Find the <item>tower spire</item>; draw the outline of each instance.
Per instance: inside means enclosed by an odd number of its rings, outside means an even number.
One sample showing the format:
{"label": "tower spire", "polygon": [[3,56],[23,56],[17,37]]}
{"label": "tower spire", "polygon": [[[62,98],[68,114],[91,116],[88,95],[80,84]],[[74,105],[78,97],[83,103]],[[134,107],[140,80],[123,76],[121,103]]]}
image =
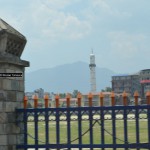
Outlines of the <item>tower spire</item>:
{"label": "tower spire", "polygon": [[95,60],[95,56],[93,52],[93,48],[92,51],[92,53],[90,55],[90,62],[89,66],[90,70],[90,82],[91,88],[91,92],[96,92],[96,80],[95,67],[96,67]]}

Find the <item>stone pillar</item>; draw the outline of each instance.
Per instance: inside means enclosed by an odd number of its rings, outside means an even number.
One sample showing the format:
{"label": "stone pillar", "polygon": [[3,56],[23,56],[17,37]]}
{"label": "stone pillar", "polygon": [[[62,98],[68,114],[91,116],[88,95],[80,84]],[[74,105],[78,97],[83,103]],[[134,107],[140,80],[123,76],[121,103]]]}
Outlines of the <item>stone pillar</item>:
{"label": "stone pillar", "polygon": [[[21,134],[21,132],[20,128],[16,126],[16,116],[15,109],[18,108],[22,108],[23,106],[23,100],[25,87],[24,83],[25,79],[25,67],[29,67],[29,62],[27,61],[21,60],[20,57],[24,49],[26,42],[26,38],[20,33],[0,18],[0,150],[14,150],[16,149],[16,145],[22,142],[23,142],[23,134]],[[22,77],[17,77],[16,78],[15,73],[22,73]]]}

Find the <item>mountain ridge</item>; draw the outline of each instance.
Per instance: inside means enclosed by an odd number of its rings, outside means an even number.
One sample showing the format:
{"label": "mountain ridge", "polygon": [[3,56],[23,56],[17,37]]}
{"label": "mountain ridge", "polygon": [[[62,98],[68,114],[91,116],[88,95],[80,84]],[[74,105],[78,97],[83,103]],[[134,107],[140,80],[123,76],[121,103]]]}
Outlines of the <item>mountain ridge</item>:
{"label": "mountain ridge", "polygon": [[[79,61],[77,62],[66,64],[61,65],[51,68],[45,68],[37,70],[32,72],[26,73],[26,85],[25,83],[26,92],[31,91],[33,91],[38,88],[42,88],[45,90],[44,91],[60,93],[73,92],[73,90],[78,90],[81,92],[85,93],[90,91],[90,75],[89,64],[85,62]],[[113,71],[106,68],[102,68],[96,67],[96,75],[97,87],[97,91],[101,91],[101,89],[103,89],[108,86],[111,86],[111,76],[115,74]]]}

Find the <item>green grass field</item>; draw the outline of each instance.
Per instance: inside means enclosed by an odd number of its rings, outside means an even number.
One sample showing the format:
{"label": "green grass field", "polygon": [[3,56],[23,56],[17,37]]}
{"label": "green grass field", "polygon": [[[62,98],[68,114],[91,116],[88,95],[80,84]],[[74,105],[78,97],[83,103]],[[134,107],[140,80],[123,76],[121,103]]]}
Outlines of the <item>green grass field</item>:
{"label": "green grass field", "polygon": [[[148,130],[147,119],[141,119],[140,121],[139,119],[140,130],[139,135],[140,133],[140,142],[143,143],[148,142]],[[128,142],[131,143],[135,143],[136,141],[136,133],[135,120],[133,119],[134,120],[129,120],[127,121],[128,127]],[[116,123],[116,132],[117,136],[116,137],[120,140],[116,140],[117,142],[117,144],[122,144],[124,140],[124,127],[123,120],[117,120]],[[50,121],[49,124],[49,143],[51,144],[55,144],[56,142],[56,122],[54,121]],[[65,121],[60,121],[60,143],[67,143],[67,122]],[[94,144],[100,144],[101,142],[101,128],[99,124],[97,123],[96,123],[93,128],[93,138]],[[39,144],[41,144],[45,143],[45,122],[40,122],[38,123],[39,129],[38,127],[39,140]],[[78,125],[77,121],[71,121],[71,141],[77,138],[78,138]],[[109,132],[110,133],[112,133],[112,121],[110,120],[105,120],[105,130]],[[34,137],[34,122],[29,122],[28,125],[28,133]],[[82,121],[82,133],[86,132],[89,128],[89,121]],[[105,133],[105,143],[110,144],[112,144],[112,136],[106,132]],[[82,136],[82,140],[83,144],[89,144],[89,132]],[[34,139],[29,136],[28,139],[28,143],[30,144],[34,144]],[[78,144],[78,140],[77,140],[72,143],[73,144]]]}

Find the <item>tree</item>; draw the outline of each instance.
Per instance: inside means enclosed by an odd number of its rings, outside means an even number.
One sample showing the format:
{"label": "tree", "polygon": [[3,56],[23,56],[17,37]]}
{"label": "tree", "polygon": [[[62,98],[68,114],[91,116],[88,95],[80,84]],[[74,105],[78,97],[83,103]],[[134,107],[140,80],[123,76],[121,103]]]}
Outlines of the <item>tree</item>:
{"label": "tree", "polygon": [[105,87],[107,88],[100,90],[103,92],[111,92],[112,90],[112,88],[110,87]]}
{"label": "tree", "polygon": [[74,90],[72,94],[72,97],[76,98],[79,92],[78,90]]}

